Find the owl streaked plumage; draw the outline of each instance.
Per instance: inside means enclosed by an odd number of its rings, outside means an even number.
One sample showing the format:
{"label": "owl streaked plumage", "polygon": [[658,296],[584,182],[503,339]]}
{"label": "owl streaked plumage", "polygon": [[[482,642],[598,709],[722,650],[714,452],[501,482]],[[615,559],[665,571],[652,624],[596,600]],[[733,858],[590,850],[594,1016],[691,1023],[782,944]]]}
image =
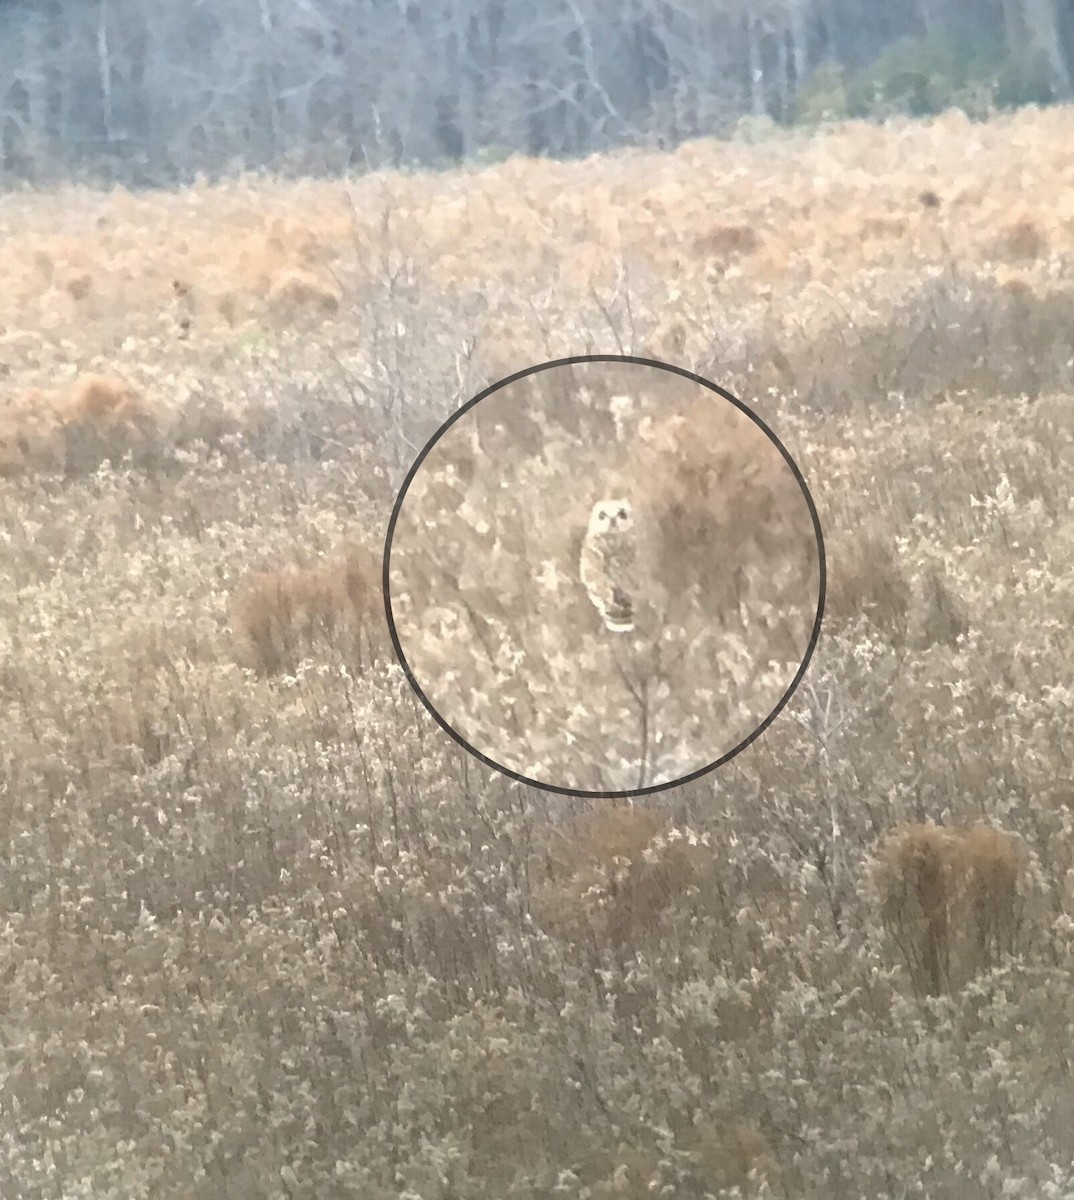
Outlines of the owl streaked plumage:
{"label": "owl streaked plumage", "polygon": [[580,566],[581,581],[594,605],[600,613],[608,630],[614,632],[630,632],[634,629],[635,611],[634,599],[636,592],[634,572],[636,558],[633,512],[628,500],[620,498],[599,500],[592,508],[581,551]]}

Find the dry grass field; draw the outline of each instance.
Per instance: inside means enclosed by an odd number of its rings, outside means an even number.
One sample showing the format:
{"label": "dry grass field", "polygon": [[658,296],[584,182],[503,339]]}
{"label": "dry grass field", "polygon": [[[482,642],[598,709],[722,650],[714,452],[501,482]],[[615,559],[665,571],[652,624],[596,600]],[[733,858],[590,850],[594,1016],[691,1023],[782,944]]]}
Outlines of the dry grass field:
{"label": "dry grass field", "polygon": [[[286,184],[252,178],[173,193],[15,192],[0,197],[0,1192],[16,1200],[522,1200],[639,1198],[1074,1198],[1074,752],[1074,111],[1058,108],[973,124],[961,117],[776,135],[755,145],[709,142],[561,164],[515,159],[487,169]],[[804,470],[826,534],[829,585],[824,630],[804,684],[765,735],[713,775],[633,804],[551,796],[488,771],[444,734],[415,697],[388,647],[378,563],[394,496],[417,452],[451,412],[498,378],[536,362],[585,352],[656,356],[714,379],[760,414]],[[685,441],[637,477],[634,501],[705,519]]]}

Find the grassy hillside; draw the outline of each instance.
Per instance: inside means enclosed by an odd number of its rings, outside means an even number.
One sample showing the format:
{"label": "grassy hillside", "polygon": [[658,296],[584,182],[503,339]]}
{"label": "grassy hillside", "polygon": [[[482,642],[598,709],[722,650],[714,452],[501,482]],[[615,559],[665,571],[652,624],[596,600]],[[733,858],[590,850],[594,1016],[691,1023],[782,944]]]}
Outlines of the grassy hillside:
{"label": "grassy hillside", "polygon": [[[279,1200],[678,1197],[1074,1197],[1074,1079],[1067,1050],[1074,1018],[1074,787],[1071,749],[1074,563],[1074,111],[1058,108],[975,124],[959,118],[788,135],[750,146],[710,142],[568,164],[513,160],[491,169],[287,185],[259,179],[139,196],[78,190],[0,196],[0,1101],[0,1194],[27,1200]],[[776,432],[805,473],[828,541],[828,608],[821,640],[803,687],[765,735],[713,776],[634,804],[560,798],[505,780],[459,750],[418,703],[386,647],[378,558],[395,492],[416,452],[450,412],[497,378],[541,360],[587,352],[653,355],[699,372],[741,396]],[[636,507],[689,494],[686,443],[637,480]]]}

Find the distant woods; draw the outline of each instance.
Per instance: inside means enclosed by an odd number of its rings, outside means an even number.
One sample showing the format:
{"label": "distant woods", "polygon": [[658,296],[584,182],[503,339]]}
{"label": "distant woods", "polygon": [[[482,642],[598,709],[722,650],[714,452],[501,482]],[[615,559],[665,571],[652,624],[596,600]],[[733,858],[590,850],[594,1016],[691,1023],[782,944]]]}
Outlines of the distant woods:
{"label": "distant woods", "polygon": [[515,153],[571,157],[629,144],[664,145],[694,137],[730,133],[742,117],[786,123],[897,112],[923,113],[957,105],[976,115],[992,108],[1070,98],[1074,67],[1074,8],[1065,0],[737,0],[229,0],[198,4],[148,0],[0,0],[0,185],[81,175],[138,186],[173,183],[241,168],[310,173],[406,165],[439,166]]}

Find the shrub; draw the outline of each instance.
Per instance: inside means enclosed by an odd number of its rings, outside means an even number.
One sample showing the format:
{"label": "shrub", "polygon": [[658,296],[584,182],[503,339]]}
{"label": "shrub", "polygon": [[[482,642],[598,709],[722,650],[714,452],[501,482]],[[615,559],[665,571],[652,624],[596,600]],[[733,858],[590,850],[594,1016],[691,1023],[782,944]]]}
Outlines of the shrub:
{"label": "shrub", "polygon": [[775,587],[780,568],[793,562],[797,568],[787,582],[786,603],[791,606],[809,604],[810,590],[804,580],[815,567],[816,543],[807,507],[795,477],[773,444],[751,420],[718,398],[706,394],[640,435],[639,463],[647,484],[647,501],[660,529],[660,577],[677,580],[682,594],[695,589],[716,612],[737,612],[756,579]]}
{"label": "shrub", "polygon": [[267,297],[271,310],[278,316],[289,316],[304,310],[327,314],[335,312],[340,306],[340,289],[329,279],[324,279],[310,271],[300,268],[288,268],[275,278],[269,288]]}
{"label": "shrub", "polygon": [[364,546],[353,543],[336,556],[309,567],[291,565],[254,573],[237,589],[231,607],[232,626],[244,655],[259,669],[267,672],[293,670],[300,658],[323,644],[341,650],[362,665],[376,655],[376,622],[381,612],[380,557]]}
{"label": "shrub", "polygon": [[567,831],[553,832],[548,861],[550,882],[543,894],[541,912],[550,928],[567,934],[573,940],[595,937],[598,944],[623,948],[637,945],[653,932],[663,912],[681,902],[700,883],[711,854],[701,840],[670,828],[666,816],[641,806],[612,805],[576,821]]}
{"label": "shrub", "polygon": [[798,90],[794,106],[794,121],[804,124],[815,124],[823,122],[845,120],[850,112],[844,67],[835,63],[820,63]]}
{"label": "shrub", "polygon": [[714,259],[723,263],[727,263],[742,256],[755,252],[760,246],[760,238],[752,225],[715,224],[705,233],[697,238],[695,245],[697,251],[704,259]]}
{"label": "shrub", "polygon": [[155,411],[128,382],[116,375],[86,374],[78,377],[67,394],[29,388],[0,412],[0,474],[14,475],[32,471],[65,469],[69,475],[95,470],[105,459],[116,459],[130,453],[143,456],[154,447],[158,423]]}
{"label": "shrub", "polygon": [[1048,237],[1030,217],[1020,217],[1012,220],[1003,227],[995,241],[995,248],[998,257],[1031,260],[1039,259],[1048,253]]}
{"label": "shrub", "polygon": [[892,537],[883,537],[876,533],[869,533],[851,541],[845,536],[830,541],[826,547],[828,572],[825,611],[826,622],[836,627],[863,615],[897,639],[905,634],[912,601],[912,589],[898,561]]}
{"label": "shrub", "polygon": [[996,965],[1001,955],[1016,950],[1020,910],[1018,884],[1024,868],[1023,852],[1010,836],[986,826],[943,827],[928,823],[896,828],[883,842],[871,876],[877,890],[882,918],[907,966],[916,990],[934,996],[956,990],[975,974]]}
{"label": "shrub", "polygon": [[990,41],[961,44],[943,37],[901,40],[884,52],[867,68],[855,74],[846,85],[847,115],[859,117],[882,117],[895,113],[917,116],[932,115],[957,106],[974,118],[984,118],[990,109],[1054,102],[1058,93],[1050,69],[1040,55],[1032,52],[1011,52],[1006,46]]}

